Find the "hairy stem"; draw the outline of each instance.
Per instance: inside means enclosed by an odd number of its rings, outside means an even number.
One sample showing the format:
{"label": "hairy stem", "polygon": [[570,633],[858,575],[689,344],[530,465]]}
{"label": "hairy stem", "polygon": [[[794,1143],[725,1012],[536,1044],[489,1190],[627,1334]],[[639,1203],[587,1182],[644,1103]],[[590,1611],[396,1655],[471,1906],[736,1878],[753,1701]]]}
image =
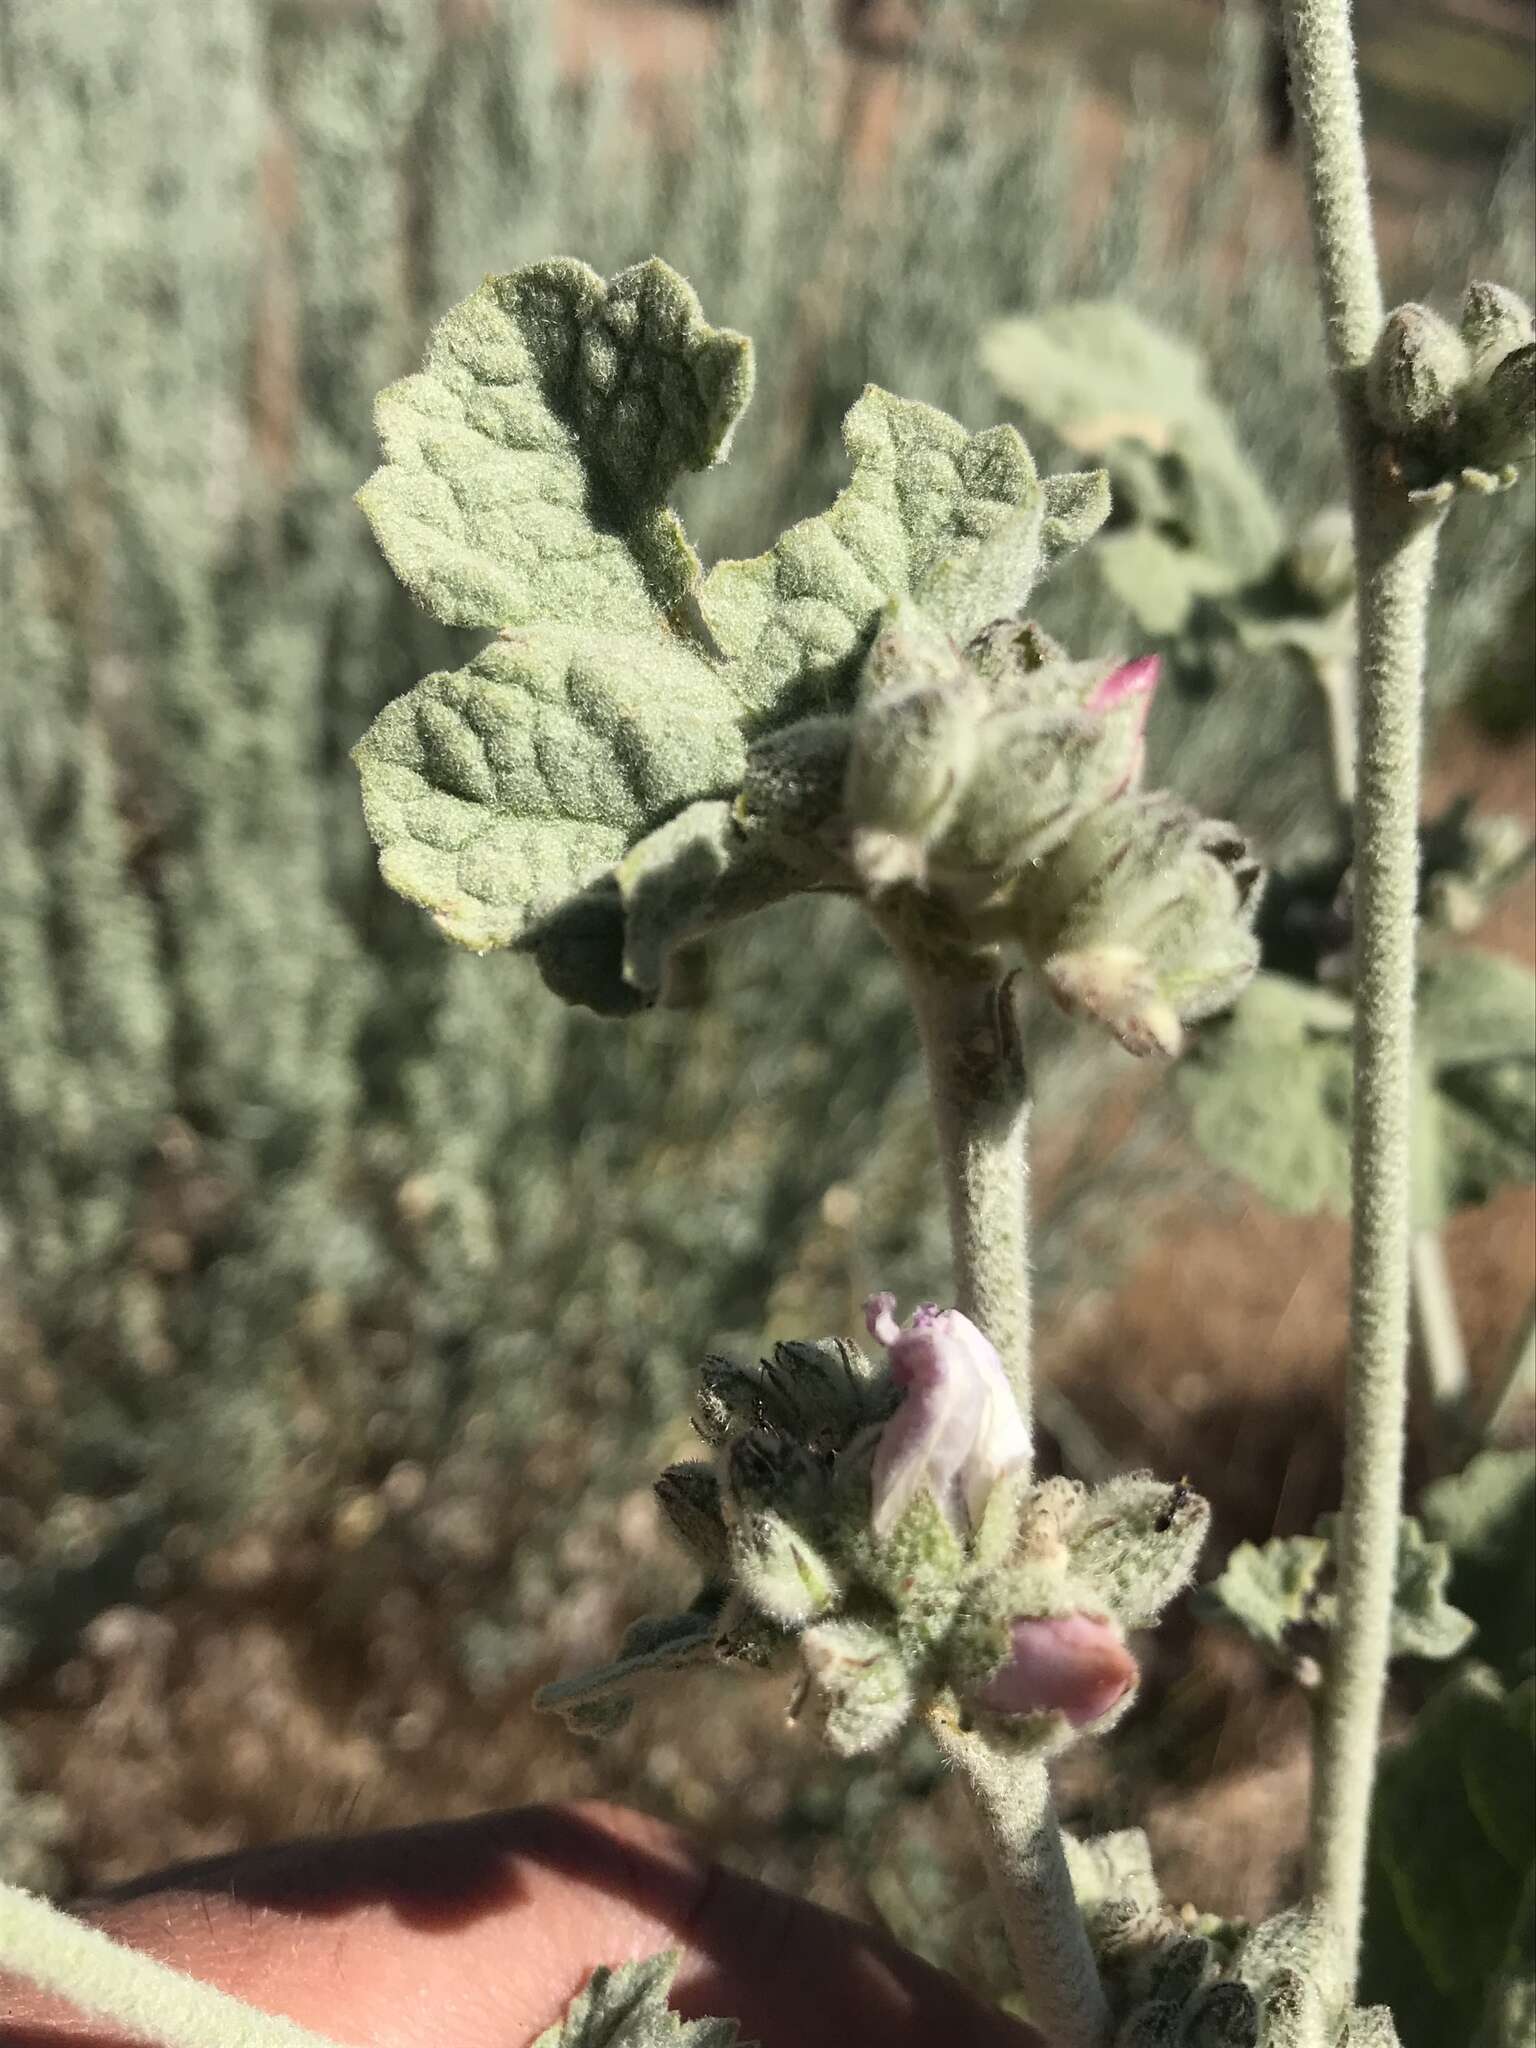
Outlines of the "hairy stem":
{"label": "hairy stem", "polygon": [[158,2048],[208,2048],[217,2041],[224,2048],[335,2048],[335,2044],[287,2019],[262,2012],[142,1954],[114,1943],[107,1935],[20,1888],[0,1884],[0,1965]]}
{"label": "hairy stem", "polygon": [[1310,1842],[1312,1885],[1347,1981],[1354,1980],[1362,1909],[1367,1836],[1387,1666],[1400,1517],[1408,1386],[1407,1366],[1411,1236],[1411,1122],[1418,794],[1425,625],[1438,522],[1409,522],[1378,512],[1362,542],[1362,639],[1359,789],[1356,864],[1356,1002],[1352,1152],[1351,1341],[1346,1383],[1343,1493],[1340,1525],[1338,1615],[1319,1720]]}
{"label": "hairy stem", "polygon": [[1031,1093],[1008,983],[906,956],[911,993],[923,1043],[950,1218],[958,1306],[987,1333],[1004,1363],[1027,1427],[1032,1424],[1030,1279],[1027,1236],[1027,1128]]}
{"label": "hairy stem", "polygon": [[[1029,1083],[1010,986],[979,971],[976,963],[915,952],[898,942],[922,1036],[949,1206],[958,1304],[990,1337],[1005,1364],[1027,1426],[1031,1421],[1031,1322],[1026,1159]],[[997,1753],[976,1737],[950,1730],[940,1738],[965,1775],[979,1820],[989,1877],[1033,2017],[1054,2048],[1100,2048],[1108,2033],[1109,2015],[1085,1927],[1073,1893],[1046,1767]]]}
{"label": "hairy stem", "polygon": [[984,1860],[1014,1958],[1019,1966],[1030,2018],[1054,2048],[1100,2048],[1109,2035],[1110,2014],[1071,1885],[1046,1765],[1009,1758],[970,1735],[940,1735],[941,1748],[964,1771],[981,1830]]}
{"label": "hairy stem", "polygon": [[1364,369],[1382,324],[1383,306],[1372,227],[1348,0],[1285,0],[1285,24],[1329,358],[1351,478],[1359,593],[1357,794],[1355,803],[1356,1001],[1352,1151],[1351,1338],[1346,1384],[1343,1502],[1340,1521],[1338,1616],[1318,1718],[1310,1840],[1311,1884],[1343,1986],[1354,1982],[1361,1924],[1367,1839],[1389,1647],[1406,1417],[1411,1235],[1410,1157],[1418,801],[1426,621],[1439,519],[1412,507],[1391,474],[1364,407]]}

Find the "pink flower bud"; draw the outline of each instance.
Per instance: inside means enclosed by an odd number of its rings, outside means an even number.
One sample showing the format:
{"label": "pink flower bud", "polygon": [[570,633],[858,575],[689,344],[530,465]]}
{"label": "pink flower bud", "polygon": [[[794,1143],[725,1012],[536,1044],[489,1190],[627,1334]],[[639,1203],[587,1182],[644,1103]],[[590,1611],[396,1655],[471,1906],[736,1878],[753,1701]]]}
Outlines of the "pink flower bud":
{"label": "pink flower bud", "polygon": [[1109,794],[1116,797],[1139,784],[1145,760],[1145,732],[1160,673],[1160,657],[1154,654],[1138,658],[1115,669],[1098,684],[1086,701],[1085,711],[1098,717],[1123,716],[1131,722],[1133,749],[1130,766],[1124,781]]}
{"label": "pink flower bud", "polygon": [[1137,1679],[1138,1668],[1111,1621],[1102,1616],[1079,1611],[1063,1616],[1015,1619],[1011,1623],[1012,1655],[975,1696],[977,1705],[1001,1714],[1021,1714],[1051,1711],[1063,1713],[1073,1727],[1082,1728],[1103,1718],[1124,1696]]}
{"label": "pink flower bud", "polygon": [[999,1357],[983,1333],[960,1311],[921,1306],[904,1329],[894,1318],[895,1296],[881,1293],[865,1304],[869,1332],[888,1348],[892,1378],[902,1391],[901,1403],[882,1430],[872,1467],[872,1522],[876,1535],[886,1537],[921,1491],[928,1488],[962,1540],[978,1522],[995,1482],[1006,1472],[1029,1461],[1030,1439]]}

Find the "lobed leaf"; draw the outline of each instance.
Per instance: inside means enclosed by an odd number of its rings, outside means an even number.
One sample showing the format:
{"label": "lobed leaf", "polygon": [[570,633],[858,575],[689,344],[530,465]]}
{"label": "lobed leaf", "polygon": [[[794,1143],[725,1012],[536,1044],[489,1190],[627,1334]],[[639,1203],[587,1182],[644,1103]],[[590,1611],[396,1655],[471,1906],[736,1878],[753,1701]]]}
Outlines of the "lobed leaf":
{"label": "lobed leaf", "polygon": [[543,913],[600,875],[632,841],[697,795],[731,791],[739,781],[746,759],[739,733],[710,665],[673,637],[636,640],[547,628],[496,640],[463,670],[434,674],[385,708],[353,753],[362,775],[365,811],[385,879],[406,898],[430,910],[448,935],[476,951],[512,943]]}
{"label": "lobed leaf", "polygon": [[675,1950],[613,1968],[600,1966],[572,2001],[564,2019],[540,2035],[532,2048],[732,2048],[740,2041],[736,2021],[720,2019],[681,2020],[666,2004],[680,1958]]}
{"label": "lobed leaf", "polygon": [[1026,445],[1014,429],[1002,425],[972,436],[944,413],[869,385],[844,422],[844,438],[854,477],[828,511],[798,523],[758,558],[718,563],[700,587],[700,612],[731,666],[729,684],[756,728],[851,705],[860,661],[881,612],[893,596],[912,594],[959,640],[1022,603],[1043,566],[1093,532],[1109,511],[1107,481],[1100,474],[1054,479],[1049,491],[1042,485]]}
{"label": "lobed leaf", "polygon": [[620,273],[608,284],[581,262],[560,258],[489,279],[438,323],[422,370],[380,393],[375,417],[386,461],[357,495],[382,550],[399,579],[424,608],[449,625],[488,628],[581,620],[595,631],[629,634],[671,615],[692,589],[700,566],[666,500],[680,475],[721,460],[753,387],[752,347],[745,337],[709,326],[687,281],[656,258]]}

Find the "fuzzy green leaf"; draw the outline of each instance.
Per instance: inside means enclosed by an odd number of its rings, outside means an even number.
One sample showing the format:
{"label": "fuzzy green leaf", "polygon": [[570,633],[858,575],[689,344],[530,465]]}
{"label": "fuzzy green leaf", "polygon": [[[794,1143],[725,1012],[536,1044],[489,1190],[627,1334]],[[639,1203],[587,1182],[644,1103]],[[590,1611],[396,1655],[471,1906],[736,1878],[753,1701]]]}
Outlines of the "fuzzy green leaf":
{"label": "fuzzy green leaf", "polygon": [[1291,1629],[1314,1620],[1329,1549],[1325,1540],[1311,1535],[1272,1539],[1262,1546],[1244,1542],[1234,1548],[1220,1577],[1201,1589],[1196,1605],[1204,1618],[1236,1625],[1280,1664],[1288,1663],[1287,1640]]}
{"label": "fuzzy green leaf", "polygon": [[674,637],[627,638],[547,628],[496,640],[462,671],[432,675],[384,710],[356,749],[369,828],[379,846],[383,876],[400,894],[430,910],[449,936],[476,950],[514,943],[536,918],[601,875],[635,839],[697,796],[724,794],[738,784],[746,758],[731,708],[711,666]]}
{"label": "fuzzy green leaf", "polygon": [[[1374,1809],[1364,1951],[1363,1990],[1392,2006],[1407,2048],[1441,2048],[1446,2042],[1472,2042],[1487,2011],[1491,1984],[1500,1997],[1520,1974],[1519,1959],[1511,1957],[1536,1861],[1536,1680],[1507,1693],[1490,1671],[1474,1664],[1452,1677],[1419,1715],[1407,1739],[1383,1756]],[[1511,2048],[1523,2037],[1489,2033],[1483,2041]]]}
{"label": "fuzzy green leaf", "polygon": [[615,1732],[630,1715],[635,1688],[683,1669],[712,1664],[721,1620],[716,1605],[671,1616],[642,1618],[625,1633],[618,1656],[609,1663],[569,1679],[547,1684],[535,1695],[536,1708],[559,1714],[574,1733],[602,1735]]}
{"label": "fuzzy green leaf", "polygon": [[613,1014],[655,998],[669,951],[695,933],[817,880],[791,873],[751,843],[745,812],[732,839],[718,801],[742,789],[748,736],[762,738],[817,707],[850,700],[858,665],[881,611],[896,594],[926,599],[943,628],[961,637],[1021,603],[1039,572],[1108,513],[1104,478],[1085,474],[1041,482],[1024,442],[1007,426],[973,436],[942,414],[869,387],[844,424],[854,478],[827,513],[799,524],[756,561],[722,564],[707,580],[665,498],[681,474],[719,459],[751,388],[750,345],[705,323],[690,287],[656,260],[604,282],[582,264],[557,260],[489,280],[439,324],[422,371],[381,394],[377,419],[387,461],[359,495],[390,564],[419,602],[450,625],[499,629],[497,639],[460,672],[435,674],[383,712],[356,751],[384,878],[472,950],[528,944],[557,993]]}
{"label": "fuzzy green leaf", "polygon": [[[1237,1625],[1284,1667],[1290,1664],[1293,1647],[1291,1632],[1302,1625],[1327,1631],[1334,1626],[1337,1610],[1334,1557],[1334,1516],[1321,1518],[1314,1535],[1272,1539],[1261,1547],[1246,1543],[1235,1547],[1221,1576],[1201,1591],[1199,1606],[1208,1618]],[[1446,1660],[1465,1650],[1474,1632],[1474,1623],[1445,1598],[1452,1560],[1446,1544],[1426,1539],[1419,1521],[1407,1515],[1401,1517],[1391,1624],[1391,1655]]]}
{"label": "fuzzy green leaf", "polygon": [[1508,1681],[1530,1667],[1536,1636],[1536,1458],[1529,1449],[1488,1449],[1473,1457],[1461,1472],[1433,1483],[1421,1497],[1420,1508],[1428,1534],[1447,1545],[1453,1557],[1452,1590],[1457,1603],[1477,1621],[1479,1656],[1496,1666]]}
{"label": "fuzzy green leaf", "polygon": [[[1079,454],[1110,464],[1119,506],[1136,524],[1154,526],[1184,554],[1201,558],[1188,587],[1235,586],[1262,574],[1280,549],[1281,528],[1267,493],[1237,442],[1226,412],[1210,391],[1200,354],[1117,302],[1084,301],[1055,308],[1037,317],[1005,319],[987,329],[981,360],[998,385],[1027,415]],[[1142,564],[1154,572],[1146,591],[1153,608],[1168,613],[1175,600],[1162,581],[1185,581],[1186,570],[1165,553]]]}
{"label": "fuzzy green leaf", "polygon": [[740,2040],[736,2021],[719,2019],[681,2020],[666,2004],[679,1959],[675,1950],[616,1968],[599,1967],[571,2003],[564,2020],[542,2033],[532,2048],[731,2048]]}
{"label": "fuzzy green leaf", "polygon": [[752,351],[745,337],[706,325],[691,287],[654,258],[605,281],[582,263],[561,258],[492,278],[444,317],[433,334],[423,371],[388,387],[377,400],[376,421],[386,460],[358,496],[381,548],[402,583],[430,613],[449,624],[483,628],[580,621],[595,632],[630,634],[673,613],[693,588],[700,565],[665,499],[681,474],[720,460],[752,389]]}
{"label": "fuzzy green leaf", "polygon": [[[1249,1180],[1274,1206],[1293,1213],[1349,1212],[1349,1135],[1352,1088],[1349,1005],[1335,995],[1275,974],[1261,974],[1244,994],[1231,1016],[1204,1034],[1177,1076],[1198,1144],[1214,1162]],[[1530,1179],[1536,1162],[1536,979],[1515,963],[1465,950],[1427,967],[1420,980],[1420,1052],[1415,1095],[1415,1211],[1420,1224],[1434,1225],[1455,1209],[1484,1201],[1501,1185]]]}
{"label": "fuzzy green leaf", "polygon": [[749,560],[721,562],[700,587],[701,615],[730,663],[729,681],[749,719],[759,728],[850,705],[861,660],[881,612],[892,596],[913,595],[959,640],[1022,604],[1043,566],[1091,533],[1108,513],[1108,489],[1102,476],[1059,477],[1043,488],[1026,444],[1011,427],[996,427],[973,436],[942,412],[869,386],[844,421],[844,439],[854,477],[828,511],[794,525],[768,552]]}

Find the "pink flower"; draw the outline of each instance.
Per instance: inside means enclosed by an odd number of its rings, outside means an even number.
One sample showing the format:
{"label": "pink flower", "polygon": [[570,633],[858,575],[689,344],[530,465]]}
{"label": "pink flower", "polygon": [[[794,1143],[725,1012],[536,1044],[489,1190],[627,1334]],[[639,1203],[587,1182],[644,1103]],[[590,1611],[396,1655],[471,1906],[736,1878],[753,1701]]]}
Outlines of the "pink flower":
{"label": "pink flower", "polygon": [[1010,1625],[1013,1649],[1009,1659],[975,1696],[977,1704],[994,1712],[1010,1715],[1050,1711],[1063,1713],[1074,1728],[1082,1728],[1101,1719],[1123,1698],[1138,1677],[1138,1668],[1113,1624],[1105,1617],[1082,1611],[1062,1616],[1014,1619]]}
{"label": "pink flower", "polygon": [[895,1321],[895,1296],[880,1293],[866,1303],[866,1321],[871,1334],[887,1347],[892,1378],[903,1393],[900,1404],[881,1432],[872,1467],[872,1522],[876,1535],[886,1537],[919,1493],[928,1488],[962,1540],[979,1520],[993,1486],[1004,1473],[1029,1461],[1029,1436],[996,1351],[977,1326],[959,1311],[920,1306],[904,1329]]}
{"label": "pink flower", "polygon": [[1114,670],[1093,690],[1084,707],[1087,713],[1105,718],[1124,717],[1130,721],[1133,747],[1130,766],[1124,780],[1110,795],[1117,796],[1139,783],[1145,758],[1145,732],[1160,672],[1160,656],[1148,655],[1124,664]]}

